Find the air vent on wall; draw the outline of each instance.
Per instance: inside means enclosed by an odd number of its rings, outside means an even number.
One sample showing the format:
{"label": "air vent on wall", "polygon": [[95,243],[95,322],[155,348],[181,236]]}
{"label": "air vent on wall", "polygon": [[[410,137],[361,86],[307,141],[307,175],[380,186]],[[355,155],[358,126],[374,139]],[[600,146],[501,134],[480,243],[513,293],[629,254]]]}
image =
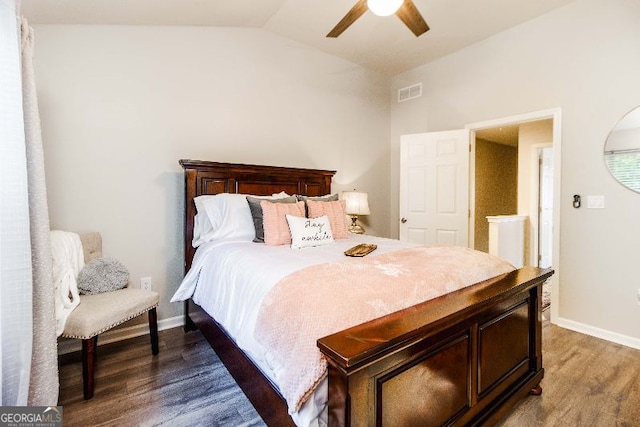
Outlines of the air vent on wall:
{"label": "air vent on wall", "polygon": [[411,86],[405,87],[398,90],[398,102],[402,102],[422,96],[422,83],[418,83]]}

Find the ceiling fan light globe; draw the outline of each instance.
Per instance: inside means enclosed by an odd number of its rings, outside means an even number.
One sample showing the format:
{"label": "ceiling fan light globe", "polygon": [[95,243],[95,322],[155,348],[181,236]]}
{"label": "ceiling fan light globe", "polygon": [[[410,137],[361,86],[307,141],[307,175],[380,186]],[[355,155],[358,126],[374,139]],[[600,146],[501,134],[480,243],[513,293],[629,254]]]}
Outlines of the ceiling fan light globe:
{"label": "ceiling fan light globe", "polygon": [[369,9],[373,13],[378,16],[389,16],[395,13],[403,4],[404,0],[367,0],[367,5]]}

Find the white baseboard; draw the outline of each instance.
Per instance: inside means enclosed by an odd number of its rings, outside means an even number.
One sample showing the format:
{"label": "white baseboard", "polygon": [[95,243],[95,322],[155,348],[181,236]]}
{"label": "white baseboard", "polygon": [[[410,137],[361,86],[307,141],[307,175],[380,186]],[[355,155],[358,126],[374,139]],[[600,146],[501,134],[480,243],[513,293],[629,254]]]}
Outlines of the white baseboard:
{"label": "white baseboard", "polygon": [[[149,334],[149,327],[147,322],[137,325],[120,328],[114,328],[99,335],[98,346]],[[82,341],[77,339],[63,339],[58,342],[58,354],[65,354],[81,350],[82,346]],[[184,315],[183,315],[157,321],[159,331],[184,326]]]}
{"label": "white baseboard", "polygon": [[[640,339],[616,333],[560,317],[555,322],[558,326],[602,339],[636,349],[640,349]],[[149,330],[148,323],[141,324],[128,327],[112,329],[100,335],[97,345],[102,345],[131,338],[149,334]],[[58,354],[65,354],[81,350],[81,340],[71,339],[65,339],[58,342]],[[184,326],[184,315],[182,315],[158,321],[158,329],[163,330]]]}
{"label": "white baseboard", "polygon": [[636,349],[640,349],[640,339],[605,330],[578,322],[559,317],[557,320],[557,325],[571,330],[606,340],[612,342]]}

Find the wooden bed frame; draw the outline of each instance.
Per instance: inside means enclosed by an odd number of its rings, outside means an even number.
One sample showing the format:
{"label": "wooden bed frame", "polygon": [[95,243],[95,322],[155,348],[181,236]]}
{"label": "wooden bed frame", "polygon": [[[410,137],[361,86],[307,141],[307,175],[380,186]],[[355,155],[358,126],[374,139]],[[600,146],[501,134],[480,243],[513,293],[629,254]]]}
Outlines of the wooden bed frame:
{"label": "wooden bed frame", "polygon": [[[553,274],[553,270],[525,267],[515,271],[348,329],[318,340],[318,346],[329,362],[328,422],[330,426],[368,425],[479,425],[496,421],[527,394],[541,394],[540,382],[543,377],[541,342],[541,302],[542,284]],[[224,192],[268,195],[282,191],[292,194],[320,196],[331,192],[332,171],[180,160],[185,178],[185,272],[189,269],[195,250],[191,247],[195,213],[194,196]],[[283,398],[214,320],[191,300],[185,302],[185,330],[199,329],[267,424],[280,426],[293,425]]]}

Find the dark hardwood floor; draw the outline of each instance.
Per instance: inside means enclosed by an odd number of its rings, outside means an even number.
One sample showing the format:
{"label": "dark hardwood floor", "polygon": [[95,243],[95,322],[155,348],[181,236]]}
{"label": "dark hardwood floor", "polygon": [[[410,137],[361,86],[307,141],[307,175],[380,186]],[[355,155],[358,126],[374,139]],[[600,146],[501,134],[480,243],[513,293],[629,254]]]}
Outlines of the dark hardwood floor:
{"label": "dark hardwood floor", "polygon": [[91,400],[85,401],[82,395],[82,366],[79,352],[61,356],[59,361],[60,383],[59,405],[63,405],[63,422],[65,426],[263,426],[264,423],[201,334],[197,331],[185,334],[180,327],[159,332],[159,354],[152,357],[149,336],[140,337],[98,347],[95,377],[95,394]]}
{"label": "dark hardwood floor", "polygon": [[[160,354],[152,357],[148,337],[141,337],[99,347],[96,369],[95,397],[88,401],[83,401],[80,353],[60,356],[60,396],[65,426],[261,426],[263,422],[199,332],[185,334],[180,327],[159,332]],[[498,425],[502,427],[545,426],[640,426],[640,351],[560,328],[543,321],[543,348],[545,373],[542,396],[530,396],[517,405]]]}

